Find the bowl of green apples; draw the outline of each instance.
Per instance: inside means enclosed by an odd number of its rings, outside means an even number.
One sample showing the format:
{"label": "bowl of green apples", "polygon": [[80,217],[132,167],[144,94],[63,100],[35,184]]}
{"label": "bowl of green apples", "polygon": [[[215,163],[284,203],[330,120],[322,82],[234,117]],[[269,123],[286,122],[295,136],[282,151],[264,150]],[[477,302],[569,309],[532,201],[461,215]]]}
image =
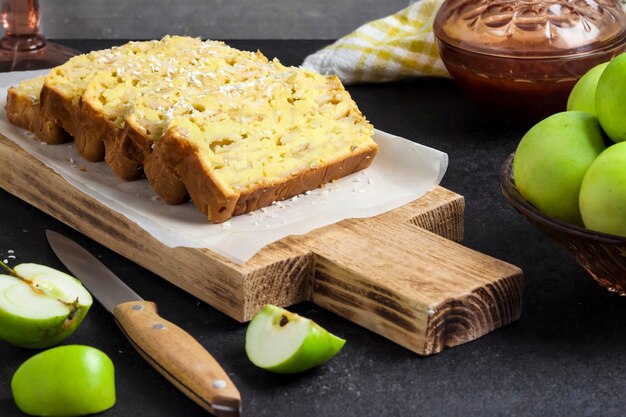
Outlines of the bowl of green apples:
{"label": "bowl of green apples", "polygon": [[626,297],[626,54],[622,54],[610,61],[593,68],[579,80],[570,95],[566,111],[554,114],[538,122],[521,139],[515,151],[502,164],[499,177],[502,193],[515,209],[554,242],[574,258],[598,283],[612,292]]}

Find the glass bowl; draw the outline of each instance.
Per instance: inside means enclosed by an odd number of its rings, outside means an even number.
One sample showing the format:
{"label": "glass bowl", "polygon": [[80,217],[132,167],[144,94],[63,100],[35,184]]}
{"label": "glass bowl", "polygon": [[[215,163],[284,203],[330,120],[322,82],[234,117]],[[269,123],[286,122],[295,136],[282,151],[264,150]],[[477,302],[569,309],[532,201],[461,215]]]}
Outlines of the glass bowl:
{"label": "glass bowl", "polygon": [[626,15],[617,0],[446,0],[435,17],[433,28],[441,58],[449,72],[467,96],[494,111],[518,118],[534,120],[565,109],[569,93],[578,79],[593,67],[611,59],[626,49]]}
{"label": "glass bowl", "polygon": [[515,185],[512,174],[513,153],[502,164],[499,178],[501,191],[512,206],[546,236],[570,255],[589,273],[594,280],[607,289],[622,296],[626,296],[626,238],[593,231],[557,220],[540,212],[521,195]]}

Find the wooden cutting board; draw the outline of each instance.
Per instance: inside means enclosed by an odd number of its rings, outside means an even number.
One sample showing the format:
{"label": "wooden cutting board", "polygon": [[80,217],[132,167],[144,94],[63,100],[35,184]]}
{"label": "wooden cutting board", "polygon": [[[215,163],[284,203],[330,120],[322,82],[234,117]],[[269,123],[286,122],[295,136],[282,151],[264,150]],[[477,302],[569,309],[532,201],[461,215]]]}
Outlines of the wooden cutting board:
{"label": "wooden cutting board", "polygon": [[398,209],[372,218],[347,220],[314,231],[302,236],[291,236],[267,246],[244,265],[237,265],[207,249],[168,248],[126,218],[72,187],[61,177],[0,134],[0,187],[122,255],[145,267],[239,321],[247,321],[266,303],[287,306],[307,300],[388,338],[421,355],[428,355],[477,338],[518,318],[521,314],[523,278],[519,268],[462,246],[457,243],[463,239],[464,198],[440,186],[417,200]]}

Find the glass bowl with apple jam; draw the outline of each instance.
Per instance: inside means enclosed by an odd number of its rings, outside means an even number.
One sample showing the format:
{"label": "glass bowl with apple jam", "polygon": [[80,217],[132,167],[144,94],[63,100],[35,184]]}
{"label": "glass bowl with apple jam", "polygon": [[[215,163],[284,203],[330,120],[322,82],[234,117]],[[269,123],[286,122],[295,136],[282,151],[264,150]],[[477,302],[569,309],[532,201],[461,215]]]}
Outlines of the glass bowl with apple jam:
{"label": "glass bowl with apple jam", "polygon": [[441,57],[447,69],[467,96],[491,109],[525,119],[534,120],[565,109],[568,95],[578,79],[594,66],[611,59],[626,49],[626,16],[618,0],[446,0],[435,17],[433,29]]}

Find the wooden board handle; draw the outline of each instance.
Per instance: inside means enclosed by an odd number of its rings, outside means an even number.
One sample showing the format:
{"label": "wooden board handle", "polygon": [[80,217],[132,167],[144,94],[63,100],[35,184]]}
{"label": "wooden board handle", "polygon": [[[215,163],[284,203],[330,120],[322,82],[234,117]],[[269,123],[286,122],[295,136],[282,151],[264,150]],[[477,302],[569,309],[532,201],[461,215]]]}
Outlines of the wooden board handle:
{"label": "wooden board handle", "polygon": [[241,412],[241,402],[238,390],[225,372],[214,358],[190,335],[179,327],[158,315],[156,304],[146,301],[122,303],[115,308],[114,315],[120,327],[138,352],[159,372],[190,398],[203,408],[217,416],[239,416]]}
{"label": "wooden board handle", "polygon": [[422,355],[437,353],[446,347],[454,346],[477,338],[502,325],[517,319],[521,313],[523,280],[521,270],[517,267],[467,248],[435,234],[408,224],[379,224],[372,218],[357,222],[343,222],[335,227],[319,231],[309,243],[317,257],[312,294],[312,301],[316,304],[382,335]]}

